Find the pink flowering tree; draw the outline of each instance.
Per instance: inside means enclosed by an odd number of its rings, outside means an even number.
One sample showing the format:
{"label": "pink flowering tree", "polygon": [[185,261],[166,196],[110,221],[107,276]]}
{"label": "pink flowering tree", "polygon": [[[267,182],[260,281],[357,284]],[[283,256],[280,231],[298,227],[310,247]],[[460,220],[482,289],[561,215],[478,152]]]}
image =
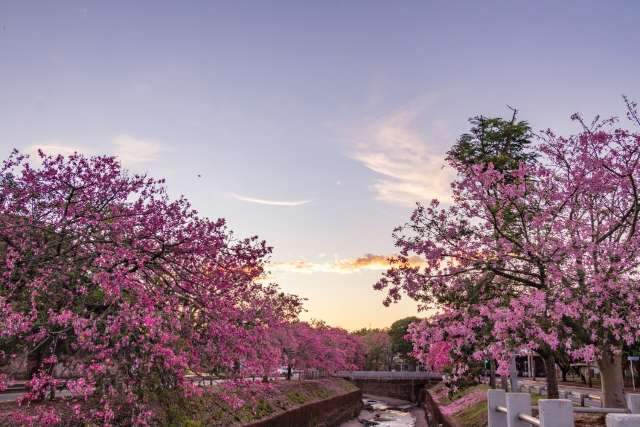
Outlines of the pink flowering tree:
{"label": "pink flowering tree", "polygon": [[490,356],[486,349],[484,338],[488,336],[482,329],[486,328],[487,323],[483,322],[479,317],[463,315],[461,311],[448,309],[442,312],[412,324],[408,331],[408,338],[413,344],[413,355],[422,362],[427,369],[448,374],[448,385],[454,388],[459,385],[464,385],[465,381],[472,373],[473,360],[479,361]]}
{"label": "pink flowering tree", "polygon": [[290,370],[294,369],[307,370],[313,369],[328,373],[343,370],[350,370],[362,368],[364,361],[364,349],[360,337],[354,335],[343,329],[329,326],[321,322],[294,322],[284,327],[278,336],[282,347],[282,353],[284,364]]}
{"label": "pink flowering tree", "polygon": [[[637,227],[640,210],[640,133],[614,127],[617,120],[595,121],[587,127],[577,115],[573,117],[583,126],[580,133],[565,138],[546,131],[536,147],[540,157],[538,162],[519,162],[516,169],[496,169],[492,163],[472,165],[463,169],[458,162],[451,162],[459,171],[459,178],[452,184],[453,202],[443,209],[436,200],[426,207],[419,205],[407,225],[396,230],[394,235],[401,254],[375,287],[388,290],[387,303],[399,299],[403,293],[419,301],[423,308],[438,308],[453,320],[452,340],[439,336],[428,321],[421,336],[420,326],[415,326],[411,335],[429,352],[435,343],[449,341],[453,356],[460,346],[489,338],[481,347],[499,361],[504,372],[511,353],[526,348],[550,355],[559,350],[566,351],[575,359],[597,362],[601,371],[605,406],[624,406],[621,357],[623,345],[635,343],[640,335],[640,281],[638,275],[640,259],[640,234]],[[424,257],[426,267],[420,268],[409,265],[408,257],[415,254]],[[628,102],[629,117],[635,125],[640,125],[635,105]],[[479,334],[481,321],[491,324],[491,334]],[[434,357],[418,351],[418,358]]]}
{"label": "pink flowering tree", "polygon": [[360,338],[362,344],[365,360],[364,370],[376,371],[381,370],[389,370],[393,355],[392,352],[392,343],[390,335],[386,330],[374,329],[363,329],[353,333]]}
{"label": "pink flowering tree", "polygon": [[75,407],[76,416],[88,422],[109,425],[143,425],[153,421],[153,399],[158,390],[194,391],[185,377],[186,373],[214,371],[240,375],[258,369],[264,356],[256,350],[274,327],[297,317],[301,300],[281,293],[275,285],[260,285],[270,248],[257,238],[236,239],[223,220],[214,221],[200,217],[185,198],[170,200],[161,180],[126,173],[114,157],[87,158],[79,154],[53,157],[40,153],[41,166],[34,167],[16,151],[0,167],[0,362],[1,368],[0,387],[5,387],[20,374],[28,373],[30,391],[23,400],[40,400],[54,395],[60,381],[54,374],[63,367],[72,378],[65,385],[78,398],[88,399],[93,404]]}

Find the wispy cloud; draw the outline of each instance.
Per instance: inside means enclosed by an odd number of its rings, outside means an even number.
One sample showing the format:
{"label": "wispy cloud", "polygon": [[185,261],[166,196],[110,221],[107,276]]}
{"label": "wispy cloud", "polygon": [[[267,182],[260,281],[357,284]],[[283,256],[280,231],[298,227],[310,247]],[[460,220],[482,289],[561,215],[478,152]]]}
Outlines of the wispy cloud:
{"label": "wispy cloud", "polygon": [[[360,162],[369,169],[380,175],[372,186],[377,199],[387,202],[405,205],[412,205],[417,201],[428,201],[435,198],[447,203],[450,199],[450,186],[454,173],[446,164],[444,154],[436,148],[442,141],[429,140],[414,128],[414,123],[420,115],[420,108],[410,108],[382,118],[366,129],[352,157]],[[442,125],[435,123],[432,135],[443,135]]]}
{"label": "wispy cloud", "polygon": [[66,156],[70,155],[76,152],[87,152],[81,148],[69,145],[56,141],[51,141],[43,143],[31,145],[24,150],[25,153],[34,156],[38,156],[38,151],[42,151],[46,154],[53,155],[58,155],[58,154]]}
{"label": "wispy cloud", "polygon": [[282,201],[284,200],[273,200],[251,197],[241,195],[234,193],[229,193],[230,196],[237,200],[245,202],[265,205],[276,206],[286,206],[288,207],[301,206],[309,203],[313,200]]}
{"label": "wispy cloud", "polygon": [[155,141],[137,138],[124,134],[115,137],[112,141],[114,145],[114,153],[123,163],[127,164],[151,162],[158,159],[160,154],[163,150],[162,146]]}
{"label": "wispy cloud", "polygon": [[160,155],[165,149],[162,145],[155,141],[137,138],[126,134],[122,134],[115,137],[111,140],[111,145],[107,151],[103,152],[87,147],[83,147],[67,144],[57,141],[49,141],[32,145],[26,148],[24,152],[33,156],[37,156],[38,149],[49,155],[56,155],[60,154],[66,156],[70,155],[76,152],[88,155],[107,154],[116,156],[124,165],[132,165],[154,161],[158,159]]}
{"label": "wispy cloud", "polygon": [[[297,260],[281,262],[272,262],[270,270],[274,272],[312,273],[316,272],[333,273],[345,274],[365,271],[383,271],[387,269],[391,266],[388,256],[371,254],[365,254],[364,256],[356,258],[349,258],[337,259],[333,261],[313,262],[301,259]],[[409,261],[410,265],[417,266],[423,265],[422,259],[413,256]]]}

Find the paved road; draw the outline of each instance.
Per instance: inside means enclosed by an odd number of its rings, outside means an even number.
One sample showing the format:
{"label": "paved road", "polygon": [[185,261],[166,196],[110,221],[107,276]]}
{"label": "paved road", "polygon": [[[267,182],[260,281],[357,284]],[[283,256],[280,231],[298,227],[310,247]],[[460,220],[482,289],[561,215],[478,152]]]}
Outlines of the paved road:
{"label": "paved road", "polygon": [[[17,391],[5,392],[0,393],[0,403],[9,402],[13,402],[19,399],[27,391],[19,390],[15,390]],[[198,379],[194,377],[192,378],[193,383],[200,386],[210,386],[222,383],[229,380],[223,379]],[[68,397],[73,395],[67,390],[58,390],[56,393],[56,397]],[[244,378],[243,381],[253,381],[257,382],[262,381],[262,377],[253,377],[251,378]],[[285,379],[281,377],[270,377],[269,380],[272,381],[284,381]]]}
{"label": "paved road", "polygon": [[0,396],[0,402],[12,402],[16,400],[20,397],[22,396],[23,392],[13,392],[11,393],[1,393]]}
{"label": "paved road", "polygon": [[[5,393],[0,393],[0,403],[8,402],[12,402],[17,400],[26,392],[20,391]],[[66,397],[71,396],[71,393],[67,390],[58,390],[56,393],[56,397]]]}
{"label": "paved road", "polygon": [[[559,385],[559,391],[569,391],[580,394],[588,394],[594,397],[594,399],[585,399],[585,406],[601,407],[601,401],[595,397],[601,397],[601,390],[585,387],[575,386]],[[542,381],[535,381],[527,379],[519,379],[519,383],[522,385],[531,385],[544,386],[547,384]]]}

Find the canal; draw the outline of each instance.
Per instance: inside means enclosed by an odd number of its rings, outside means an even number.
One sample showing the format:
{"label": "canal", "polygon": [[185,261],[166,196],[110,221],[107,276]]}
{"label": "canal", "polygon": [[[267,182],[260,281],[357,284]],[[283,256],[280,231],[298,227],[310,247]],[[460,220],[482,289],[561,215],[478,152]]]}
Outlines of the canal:
{"label": "canal", "polygon": [[364,408],[356,419],[344,423],[339,427],[357,427],[368,426],[391,427],[426,427],[426,423],[423,410],[410,402],[402,400],[365,394],[363,397]]}

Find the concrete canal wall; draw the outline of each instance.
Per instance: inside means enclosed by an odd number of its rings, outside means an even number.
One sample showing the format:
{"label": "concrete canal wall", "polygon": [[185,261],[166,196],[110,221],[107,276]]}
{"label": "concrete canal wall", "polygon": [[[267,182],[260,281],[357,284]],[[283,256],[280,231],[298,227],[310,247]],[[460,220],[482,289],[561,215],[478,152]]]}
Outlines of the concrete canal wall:
{"label": "concrete canal wall", "polygon": [[350,392],[335,396],[322,400],[311,402],[278,414],[271,417],[247,424],[243,427],[334,427],[339,425],[343,422],[358,416],[363,406],[362,401],[362,390],[357,390]]}

